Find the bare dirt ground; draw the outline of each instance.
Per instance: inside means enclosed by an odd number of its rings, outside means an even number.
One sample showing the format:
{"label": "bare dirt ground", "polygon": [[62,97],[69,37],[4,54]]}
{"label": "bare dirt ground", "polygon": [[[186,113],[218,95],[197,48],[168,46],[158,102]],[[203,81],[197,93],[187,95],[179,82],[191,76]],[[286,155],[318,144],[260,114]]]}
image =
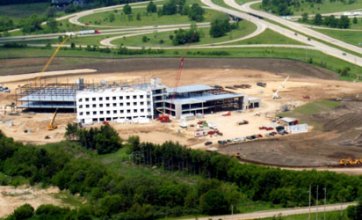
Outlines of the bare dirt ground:
{"label": "bare dirt ground", "polygon": [[26,203],[27,203],[36,208],[43,204],[47,204],[62,205],[62,202],[59,200],[54,198],[53,195],[58,193],[60,191],[54,187],[46,189],[39,189],[32,187],[21,186],[16,188],[11,186],[0,186],[0,218],[6,216],[10,214],[18,207]]}
{"label": "bare dirt ground", "polygon": [[[336,98],[362,93],[362,84],[333,80],[337,77],[330,72],[301,63],[292,61],[284,61],[273,59],[186,59],[185,67],[181,77],[180,85],[193,84],[203,84],[229,86],[244,83],[252,85],[251,89],[240,89],[231,91],[260,98],[262,102],[261,108],[251,111],[240,113],[233,112],[230,117],[223,117],[220,113],[206,116],[205,120],[216,125],[224,135],[223,137],[211,137],[198,138],[194,137],[195,128],[181,129],[177,121],[167,124],[161,124],[156,121],[146,125],[112,124],[119,132],[122,138],[126,138],[131,135],[139,135],[142,140],[161,143],[167,140],[172,140],[196,148],[205,148],[204,143],[208,139],[215,143],[220,139],[233,138],[261,133],[257,127],[270,125],[271,119],[280,109],[282,105],[288,104],[297,106],[315,100],[329,98]],[[340,123],[336,114],[336,124],[326,125],[331,130],[313,131],[307,134],[286,137],[273,140],[264,140],[220,149],[222,153],[233,154],[240,152],[247,160],[269,162],[273,164],[290,166],[323,165],[335,163],[338,157],[351,155],[362,158],[362,151],[354,145],[349,145],[341,139],[335,140],[340,133],[335,127]],[[119,60],[105,60],[101,63],[77,64],[71,67],[98,69],[98,73],[77,74],[52,76],[51,73],[46,75],[47,81],[70,82],[82,77],[88,82],[97,82],[102,80],[132,82],[146,82],[153,77],[158,77],[169,86],[174,86],[178,63],[178,59],[121,59]],[[60,127],[53,131],[47,131],[46,126],[52,117],[52,113],[28,114],[23,113],[19,116],[2,116],[0,125],[0,129],[16,140],[39,144],[59,141],[63,139],[66,124],[75,120],[75,114],[61,114],[57,116],[56,124]],[[280,93],[282,98],[277,100],[272,99],[273,90],[277,89],[287,75],[291,76],[285,87]],[[11,95],[0,95],[0,105],[9,104],[12,100]],[[6,83],[6,85],[13,89],[19,85],[27,83],[24,76],[24,82]],[[249,125],[241,126],[236,125],[236,122],[244,119],[249,120]],[[353,116],[351,120],[358,121],[358,116],[354,116],[355,107],[351,106],[349,112]],[[255,85],[259,80],[267,83],[266,89]],[[311,96],[310,100],[302,99],[305,95]],[[16,62],[29,62],[26,58]],[[324,119],[328,121],[333,116],[328,116]],[[193,120],[189,124],[196,124],[197,120]],[[352,133],[348,131],[340,137]],[[51,139],[44,139],[47,135]],[[360,143],[357,139],[353,143]]]}
{"label": "bare dirt ground", "polygon": [[241,158],[246,161],[251,161],[264,164],[288,166],[320,166],[337,165],[339,160],[343,158],[362,158],[362,99],[353,97],[348,97],[341,101],[342,105],[333,111],[324,112],[310,116],[308,120],[320,124],[322,128],[309,133],[265,140],[240,144],[226,147],[220,150],[221,152],[232,155],[240,152]]}

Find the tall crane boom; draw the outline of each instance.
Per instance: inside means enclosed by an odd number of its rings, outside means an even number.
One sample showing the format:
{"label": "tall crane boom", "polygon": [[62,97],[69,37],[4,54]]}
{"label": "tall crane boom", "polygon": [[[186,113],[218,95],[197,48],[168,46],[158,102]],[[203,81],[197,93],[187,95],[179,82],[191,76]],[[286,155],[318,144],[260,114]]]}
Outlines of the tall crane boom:
{"label": "tall crane boom", "polygon": [[179,86],[180,78],[181,80],[181,75],[183,70],[184,64],[184,57],[181,57],[180,61],[179,62],[179,66],[178,71],[176,75],[176,78],[175,85],[172,97],[172,100],[174,100],[176,96],[177,88]]}
{"label": "tall crane boom", "polygon": [[[48,60],[44,67],[42,68],[41,73],[44,73],[48,68],[53,61],[56,56],[60,50],[61,48],[66,42],[69,38],[67,35],[64,39],[58,46],[51,56]],[[40,84],[40,82],[42,75],[39,75],[36,80],[36,82]]]}
{"label": "tall crane boom", "polygon": [[286,88],[285,87],[286,82],[289,80],[289,75],[288,75],[281,84],[278,88],[273,94],[272,97],[274,99],[276,99],[280,98],[279,93],[279,92],[282,88]]}

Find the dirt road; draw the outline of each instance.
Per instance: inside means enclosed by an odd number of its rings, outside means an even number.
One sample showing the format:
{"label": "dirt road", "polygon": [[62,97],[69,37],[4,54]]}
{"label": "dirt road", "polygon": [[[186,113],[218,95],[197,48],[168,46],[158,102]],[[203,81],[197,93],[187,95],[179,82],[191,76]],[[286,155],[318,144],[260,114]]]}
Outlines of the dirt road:
{"label": "dirt road", "polygon": [[[229,215],[217,216],[199,217],[196,219],[201,220],[221,220],[219,219],[226,220],[247,220],[254,219],[271,218],[275,216],[280,216],[278,215],[285,216],[302,214],[306,214],[310,212],[313,213],[318,213],[326,211],[328,212],[331,211],[337,211],[346,209],[347,207],[351,205],[355,205],[355,203],[345,203],[341,204],[337,204],[322,206],[312,206],[309,210],[309,207],[294,208],[266,211],[260,211],[251,213],[241,214]],[[188,220],[194,219],[196,218],[191,218]]]}

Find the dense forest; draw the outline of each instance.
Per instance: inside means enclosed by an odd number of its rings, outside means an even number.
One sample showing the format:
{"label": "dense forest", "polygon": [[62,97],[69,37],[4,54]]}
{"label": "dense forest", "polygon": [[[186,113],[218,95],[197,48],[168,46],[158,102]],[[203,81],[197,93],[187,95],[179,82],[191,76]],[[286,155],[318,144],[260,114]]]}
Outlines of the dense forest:
{"label": "dense forest", "polygon": [[[89,202],[73,210],[51,206],[40,207],[37,211],[28,205],[19,208],[9,219],[16,219],[15,215],[26,215],[30,218],[37,219],[50,213],[56,213],[60,219],[89,219],[93,217],[104,219],[111,217],[115,219],[153,219],[168,216],[195,215],[203,214],[212,215],[230,213],[233,206],[235,214],[243,201],[262,201],[286,207],[308,205],[308,188],[312,186],[312,199],[314,203],[317,185],[328,188],[327,201],[331,203],[351,201],[356,200],[361,194],[362,184],[361,177],[338,174],[327,172],[308,171],[298,172],[241,164],[234,158],[214,153],[188,149],[178,144],[169,142],[159,145],[141,142],[138,137],[131,137],[126,141],[122,141],[110,126],[104,126],[90,133],[91,130],[68,125],[67,134],[68,141],[55,144],[35,147],[18,143],[0,133],[0,172],[9,178],[0,179],[1,184],[5,185],[12,184],[12,178],[25,178],[31,184],[53,185],[84,197]],[[98,154],[107,153],[98,149],[102,144],[109,153],[118,150],[126,150],[128,161],[136,166],[153,168],[155,173],[159,168],[169,172],[171,177],[173,172],[182,173],[194,177],[192,182],[176,181],[172,178],[155,178],[145,175],[128,177],[121,175],[109,166],[96,159]]]}

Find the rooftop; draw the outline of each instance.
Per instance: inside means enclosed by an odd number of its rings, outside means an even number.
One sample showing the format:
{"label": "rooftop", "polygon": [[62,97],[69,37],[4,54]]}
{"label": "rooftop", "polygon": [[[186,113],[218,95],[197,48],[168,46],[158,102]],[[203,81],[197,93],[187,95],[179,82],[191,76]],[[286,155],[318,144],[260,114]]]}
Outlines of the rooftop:
{"label": "rooftop", "polygon": [[173,100],[170,99],[165,101],[167,102],[175,104],[185,104],[204,103],[209,101],[213,101],[225,99],[236,98],[242,97],[245,95],[239,94],[227,93],[225,94],[210,94],[202,96],[186,98],[177,98]]}
{"label": "rooftop", "polygon": [[169,93],[176,93],[174,92],[181,93],[195,92],[206,91],[212,90],[215,88],[207,85],[198,84],[194,84],[196,85],[179,86],[181,87],[172,88],[168,88],[167,91]]}

